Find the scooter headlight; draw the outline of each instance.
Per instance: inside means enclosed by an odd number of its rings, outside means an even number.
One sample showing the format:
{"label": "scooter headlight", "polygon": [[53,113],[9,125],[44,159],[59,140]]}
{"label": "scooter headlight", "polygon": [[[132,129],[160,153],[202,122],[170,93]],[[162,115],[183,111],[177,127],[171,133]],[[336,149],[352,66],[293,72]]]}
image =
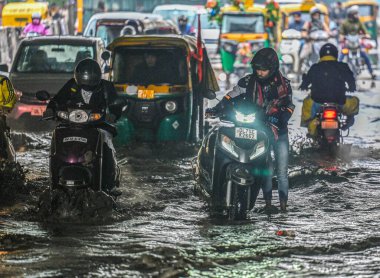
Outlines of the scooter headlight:
{"label": "scooter headlight", "polygon": [[177,103],[174,101],[169,101],[165,103],[165,108],[168,112],[173,113],[177,110]]}
{"label": "scooter headlight", "polygon": [[84,123],[88,121],[89,120],[89,116],[85,111],[81,110],[75,110],[71,112],[70,111],[69,117],[69,121],[76,123]]}
{"label": "scooter headlight", "polygon": [[57,114],[58,117],[62,119],[67,120],[69,119],[69,113],[65,111],[58,111]]}
{"label": "scooter headlight", "polygon": [[243,123],[252,123],[254,122],[256,118],[255,117],[255,113],[246,115],[238,111],[236,111],[236,120]]}
{"label": "scooter headlight", "polygon": [[239,157],[238,153],[235,150],[235,146],[234,141],[227,136],[223,135],[221,135],[221,139],[220,137],[222,147],[231,154],[237,158]]}
{"label": "scooter headlight", "polygon": [[252,160],[262,155],[265,151],[266,150],[265,143],[264,141],[259,141],[261,142],[257,143],[254,150],[250,156],[250,160]]}

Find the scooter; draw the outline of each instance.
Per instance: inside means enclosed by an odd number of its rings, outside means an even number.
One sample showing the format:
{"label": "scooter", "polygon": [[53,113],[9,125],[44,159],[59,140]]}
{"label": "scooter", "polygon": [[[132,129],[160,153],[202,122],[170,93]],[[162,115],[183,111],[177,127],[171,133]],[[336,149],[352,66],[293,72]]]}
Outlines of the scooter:
{"label": "scooter", "polygon": [[281,70],[285,75],[289,76],[289,74],[293,74],[295,77],[299,76],[298,72],[300,61],[300,50],[302,41],[302,37],[301,32],[294,29],[287,29],[282,34],[282,39],[280,44],[281,60]]}
{"label": "scooter", "polygon": [[311,41],[310,44],[310,48],[305,44],[300,54],[301,58],[299,66],[299,73],[304,73],[308,71],[312,65],[318,62],[320,57],[319,56],[319,52],[323,45],[329,42],[330,37],[328,33],[324,31],[320,30],[309,33],[309,38],[307,38]]}
{"label": "scooter", "polygon": [[265,115],[259,107],[251,103],[244,101],[236,101],[231,103],[231,108],[225,113],[218,115],[214,115],[214,119],[209,121],[215,123],[203,141],[197,157],[196,170],[196,177],[198,182],[195,188],[197,192],[207,200],[211,208],[212,213],[232,220],[245,219],[248,213],[254,206],[261,186],[269,174],[270,154],[269,135],[271,131],[267,128],[264,122]]}
{"label": "scooter", "polygon": [[[68,109],[65,111],[58,110],[58,106],[52,114],[43,116],[43,120],[56,120],[60,123],[53,132],[50,153],[50,168],[51,190],[62,188],[67,189],[79,189],[88,188],[97,191],[102,191],[102,186],[104,173],[102,172],[103,168],[103,148],[105,140],[104,132],[99,128],[99,124],[113,126],[105,121],[105,114],[91,113],[91,111],[79,109]],[[50,95],[45,91],[40,91],[36,93],[37,100],[46,101],[50,99]],[[123,105],[123,100],[118,100],[118,102],[112,105]]]}

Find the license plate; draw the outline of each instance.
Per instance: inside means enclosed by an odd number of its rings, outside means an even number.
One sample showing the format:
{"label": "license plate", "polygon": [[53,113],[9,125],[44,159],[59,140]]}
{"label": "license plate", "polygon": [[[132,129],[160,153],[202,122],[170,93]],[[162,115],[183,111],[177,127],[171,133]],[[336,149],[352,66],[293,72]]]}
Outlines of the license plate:
{"label": "license plate", "polygon": [[154,90],[138,90],[138,98],[141,99],[153,99],[155,94]]}
{"label": "license plate", "polygon": [[321,125],[322,129],[338,129],[338,122],[336,121],[322,121]]}
{"label": "license plate", "polygon": [[31,113],[32,116],[42,116],[44,111],[45,111],[45,108],[32,108]]}
{"label": "license plate", "polygon": [[253,140],[257,140],[257,130],[253,129],[245,128],[237,127],[239,128],[235,128],[235,138],[244,139]]}

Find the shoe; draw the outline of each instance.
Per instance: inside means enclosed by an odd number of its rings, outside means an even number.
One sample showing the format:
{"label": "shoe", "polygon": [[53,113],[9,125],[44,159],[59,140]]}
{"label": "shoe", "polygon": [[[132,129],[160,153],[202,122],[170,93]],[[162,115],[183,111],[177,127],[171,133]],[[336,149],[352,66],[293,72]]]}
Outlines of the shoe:
{"label": "shoe", "polygon": [[351,127],[351,125],[352,127],[355,121],[353,116],[347,116],[346,122],[345,123],[342,127],[343,132],[344,131]]}
{"label": "shoe", "polygon": [[373,72],[371,75],[371,79],[374,80],[376,80],[376,76]]}
{"label": "shoe", "polygon": [[280,208],[282,212],[288,211],[287,210],[287,208],[286,210],[287,206],[287,201],[283,200],[280,200]]}

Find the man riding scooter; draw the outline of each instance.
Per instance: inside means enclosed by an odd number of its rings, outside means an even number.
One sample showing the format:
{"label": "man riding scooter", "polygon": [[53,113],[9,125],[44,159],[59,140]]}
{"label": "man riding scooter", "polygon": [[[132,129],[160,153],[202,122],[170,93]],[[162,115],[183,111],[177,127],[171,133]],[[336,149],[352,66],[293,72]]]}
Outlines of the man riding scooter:
{"label": "man riding scooter", "polygon": [[[370,38],[367,30],[363,23],[359,19],[359,7],[355,5],[348,9],[347,13],[347,17],[340,27],[340,39],[341,43],[344,43],[345,36],[350,35],[361,35]],[[372,79],[376,79],[376,75],[374,74],[370,60],[367,54],[362,50],[360,50],[360,56],[364,61],[367,67]],[[343,61],[346,55],[341,53],[339,57],[339,61]]]}
{"label": "man riding scooter", "polygon": [[[346,125],[341,128],[345,130],[354,124],[354,115],[358,114],[359,106],[359,99],[356,97],[350,97],[346,96],[346,92],[352,92],[356,91],[356,85],[354,75],[346,63],[338,62],[338,50],[333,44],[327,43],[320,49],[320,61],[312,66],[308,72],[303,75],[303,79],[300,88],[302,90],[308,90],[310,87],[311,93],[303,102],[301,122],[301,126],[308,128],[308,133],[310,137],[315,138],[317,135],[317,130],[318,120],[316,115],[323,103],[334,103],[339,105],[346,116],[347,116]],[[346,87],[346,82],[348,86],[348,90]]]}
{"label": "man riding scooter", "polygon": [[[229,106],[231,99],[241,98],[249,102],[253,102],[262,107],[266,114],[267,118],[267,124],[272,130],[274,139],[272,144],[274,149],[277,174],[280,205],[282,211],[286,211],[288,196],[288,168],[289,144],[287,124],[294,110],[294,106],[292,102],[292,91],[289,80],[283,77],[279,69],[279,60],[274,48],[263,48],[256,53],[251,62],[253,73],[239,80],[236,86],[213,108],[207,110],[206,113],[211,114],[217,114]],[[267,210],[271,208],[272,192],[272,177],[270,174],[266,179],[266,181],[263,186],[263,192]]]}
{"label": "man riding scooter", "polygon": [[[116,90],[113,84],[107,80],[101,79],[101,69],[98,63],[92,59],[88,58],[79,62],[76,67],[74,73],[74,78],[70,79],[61,89],[56,96],[51,99],[45,113],[52,113],[55,109],[67,111],[67,108],[73,108],[90,110],[94,113],[107,114],[106,122],[113,123],[121,116],[121,110],[109,106],[117,96]],[[103,179],[102,190],[116,196],[121,194],[116,188],[118,176],[115,150],[112,141],[112,137],[116,135],[116,131],[114,127],[105,124],[103,125],[99,124],[98,128],[104,133],[105,143],[103,147]]]}

